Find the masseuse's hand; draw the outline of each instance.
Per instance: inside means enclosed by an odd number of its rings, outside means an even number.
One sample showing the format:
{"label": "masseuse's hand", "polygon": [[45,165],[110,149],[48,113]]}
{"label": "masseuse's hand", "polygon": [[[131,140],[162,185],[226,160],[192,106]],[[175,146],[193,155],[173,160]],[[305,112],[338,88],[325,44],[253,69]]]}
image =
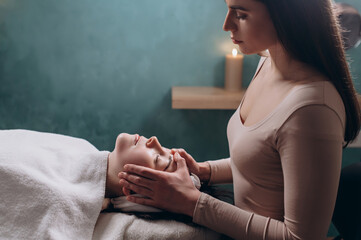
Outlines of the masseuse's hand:
{"label": "masseuse's hand", "polygon": [[[133,202],[166,210],[172,212],[184,214],[192,217],[196,204],[201,193],[196,189],[189,175],[189,172],[184,158],[181,157],[177,152],[174,156],[174,160],[177,166],[176,172],[168,172],[158,171],[153,169],[131,164],[124,165],[124,172],[120,172],[118,176],[120,179],[119,184],[123,187],[123,191],[127,196],[127,200]],[[131,190],[146,197],[147,198],[136,197],[129,195],[130,190]]]}
{"label": "masseuse's hand", "polygon": [[185,159],[187,166],[191,172],[198,176],[201,181],[204,182],[209,182],[210,179],[211,171],[209,163],[205,162],[203,162],[199,163],[194,160],[194,158],[183,149],[173,149],[171,150],[172,154],[179,153],[180,156]]}

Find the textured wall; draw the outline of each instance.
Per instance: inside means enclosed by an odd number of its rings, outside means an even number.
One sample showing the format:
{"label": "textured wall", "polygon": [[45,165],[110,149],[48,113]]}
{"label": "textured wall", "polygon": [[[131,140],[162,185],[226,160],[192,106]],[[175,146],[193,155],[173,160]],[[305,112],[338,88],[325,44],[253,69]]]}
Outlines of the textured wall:
{"label": "textured wall", "polygon": [[[165,146],[185,147],[198,160],[221,158],[228,155],[228,146],[225,132],[228,119],[233,111],[179,110],[171,110],[171,87],[178,85],[219,86],[223,85],[224,57],[232,48],[228,33],[222,31],[223,20],[226,13],[226,4],[220,0],[191,0],[174,1],[164,0],[140,0],[136,1],[114,0],[101,1],[97,0],[0,0],[0,128],[23,128],[61,133],[86,138],[100,149],[112,149],[115,137],[120,132],[139,133],[146,136],[156,135]],[[361,47],[350,50],[349,54],[353,61],[351,65],[357,88],[361,92],[360,78],[361,74]],[[244,82],[246,86],[252,76],[258,61],[258,56],[247,56],[244,65]],[[348,0],[360,10],[361,4],[358,0]],[[360,154],[351,151],[347,153],[351,160]]]}
{"label": "textured wall", "polygon": [[[361,94],[361,45],[357,47],[359,48],[355,48],[348,50],[347,54],[349,59],[349,62],[351,70],[353,77],[355,87],[357,91],[357,92]],[[343,161],[343,165],[345,166],[351,164],[352,162],[356,162],[361,160],[361,149],[359,148],[354,148],[350,149],[346,149],[344,150]],[[350,4],[356,8],[360,13],[361,11],[361,1],[357,0],[347,0],[343,1],[336,1],[338,2],[342,2]]]}
{"label": "textured wall", "polygon": [[[216,85],[220,87],[223,83],[224,55],[230,51],[232,46],[226,33],[222,31],[223,18],[226,12],[226,6],[223,1],[215,0],[210,1],[194,0],[171,1],[167,0],[147,0],[129,1],[109,0],[105,1],[93,0],[7,0],[0,0],[0,128],[24,128],[61,133],[86,138],[101,149],[112,149],[116,135],[121,132],[138,133],[148,136],[155,135],[167,146],[183,146],[201,159],[224,157],[228,151],[225,130],[231,111],[203,111],[171,110],[171,87],[177,85]],[[250,70],[245,73],[247,79],[251,79],[258,57],[250,57],[244,66]]]}

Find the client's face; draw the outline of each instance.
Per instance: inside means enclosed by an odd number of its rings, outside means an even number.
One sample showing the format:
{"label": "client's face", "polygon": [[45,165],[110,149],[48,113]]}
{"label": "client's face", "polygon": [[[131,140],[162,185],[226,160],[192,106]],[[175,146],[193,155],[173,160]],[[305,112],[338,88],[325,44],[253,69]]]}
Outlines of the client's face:
{"label": "client's face", "polygon": [[176,170],[176,165],[172,158],[170,150],[161,146],[156,137],[147,138],[137,135],[133,135],[122,133],[117,137],[114,150],[109,154],[108,164],[105,197],[115,197],[123,195],[122,190],[118,183],[119,183],[118,173],[124,170],[124,166],[127,164],[134,164],[162,171],[172,172]]}
{"label": "client's face", "polygon": [[158,170],[171,172],[175,171],[176,167],[171,154],[170,150],[161,146],[161,145],[156,137],[152,137],[148,139],[137,134],[133,135],[122,133],[117,138],[114,151],[111,154],[113,159],[114,158],[117,171],[122,171],[125,164],[134,164],[143,166]]}

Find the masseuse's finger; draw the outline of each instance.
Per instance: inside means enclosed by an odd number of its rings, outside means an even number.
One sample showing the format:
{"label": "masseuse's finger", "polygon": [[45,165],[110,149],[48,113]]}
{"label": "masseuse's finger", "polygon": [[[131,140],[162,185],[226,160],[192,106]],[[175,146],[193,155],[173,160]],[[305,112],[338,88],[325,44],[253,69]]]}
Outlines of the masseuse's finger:
{"label": "masseuse's finger", "polygon": [[123,190],[124,195],[129,196],[127,195],[131,195],[131,192],[128,188],[122,187],[122,192]]}
{"label": "masseuse's finger", "polygon": [[138,186],[147,187],[147,186],[151,186],[154,182],[153,180],[148,180],[150,179],[145,178],[135,175],[129,174],[125,172],[120,172],[118,175],[118,176],[120,179],[124,179]]}
{"label": "masseuse's finger", "polygon": [[187,158],[191,158],[191,154],[190,156],[184,149],[180,148],[176,149],[177,148],[173,148],[171,151],[171,153],[174,155],[177,151],[182,157]]}
{"label": "masseuse's finger", "polygon": [[177,165],[177,169],[176,171],[187,169],[187,165],[185,159],[181,157],[179,153],[177,152],[176,154],[175,152],[174,159]]}
{"label": "masseuse's finger", "polygon": [[132,191],[147,197],[153,197],[154,195],[154,193],[152,191],[147,188],[139,186],[127,181],[128,180],[122,179],[121,178],[120,182],[119,182],[122,187],[123,185],[123,188],[126,188]]}
{"label": "masseuse's finger", "polygon": [[200,170],[199,171],[199,166],[197,162],[193,159],[194,158],[183,149],[172,149],[172,153],[174,153],[174,154],[178,152],[181,157],[185,159],[187,166],[191,172],[197,175],[198,175]]}
{"label": "masseuse's finger", "polygon": [[174,160],[177,168],[175,172],[179,173],[182,178],[184,179],[189,178],[190,180],[189,170],[186,163],[185,159],[181,157],[177,152],[174,156]]}
{"label": "masseuse's finger", "polygon": [[134,174],[147,178],[151,180],[157,180],[162,179],[164,172],[141,166],[132,164],[126,164],[124,167],[124,171],[128,173],[129,174]]}
{"label": "masseuse's finger", "polygon": [[190,163],[196,163],[196,162],[192,156],[187,152],[183,149],[173,149],[172,148],[171,153],[174,154],[178,152],[180,156],[184,158],[185,159],[187,164]]}

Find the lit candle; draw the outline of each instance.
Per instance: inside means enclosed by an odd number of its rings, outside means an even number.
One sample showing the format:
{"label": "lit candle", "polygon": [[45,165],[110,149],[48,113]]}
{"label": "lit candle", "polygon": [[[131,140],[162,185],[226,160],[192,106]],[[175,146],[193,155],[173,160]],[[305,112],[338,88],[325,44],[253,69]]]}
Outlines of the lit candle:
{"label": "lit candle", "polygon": [[243,55],[241,54],[236,54],[239,52],[235,48],[232,50],[232,54],[227,54],[226,56],[225,69],[225,89],[228,91],[237,91],[241,90],[242,86],[242,75]]}

